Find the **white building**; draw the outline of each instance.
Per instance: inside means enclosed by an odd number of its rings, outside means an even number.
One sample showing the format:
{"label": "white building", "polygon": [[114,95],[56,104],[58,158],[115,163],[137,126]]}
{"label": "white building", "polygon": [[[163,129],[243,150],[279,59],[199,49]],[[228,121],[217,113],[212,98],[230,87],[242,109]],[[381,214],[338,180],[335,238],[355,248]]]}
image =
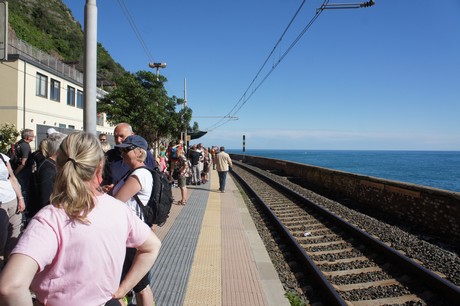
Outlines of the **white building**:
{"label": "white building", "polygon": [[[16,38],[11,38],[14,34],[10,32],[7,61],[0,61],[0,124],[11,123],[15,125],[19,131],[25,128],[34,129],[36,136],[35,142],[30,144],[35,150],[41,140],[46,137],[46,130],[51,127],[66,134],[74,130],[83,130],[83,102],[83,73],[53,57]],[[107,123],[105,113],[98,114],[96,131],[99,133],[113,134],[113,127]],[[103,90],[98,88],[98,98],[106,94]]]}

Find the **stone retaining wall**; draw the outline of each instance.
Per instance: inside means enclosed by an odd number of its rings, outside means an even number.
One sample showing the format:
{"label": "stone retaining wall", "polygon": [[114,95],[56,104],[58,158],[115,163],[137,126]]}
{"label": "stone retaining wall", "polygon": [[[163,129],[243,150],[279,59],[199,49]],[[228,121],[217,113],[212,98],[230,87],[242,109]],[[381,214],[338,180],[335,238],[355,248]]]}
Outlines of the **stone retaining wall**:
{"label": "stone retaining wall", "polygon": [[233,159],[242,161],[266,169],[280,171],[285,175],[305,179],[308,183],[321,188],[325,188],[336,195],[354,200],[360,203],[385,212],[397,219],[411,222],[413,224],[453,240],[460,241],[460,193],[443,190],[356,174],[309,165],[261,157],[234,154],[230,154]]}

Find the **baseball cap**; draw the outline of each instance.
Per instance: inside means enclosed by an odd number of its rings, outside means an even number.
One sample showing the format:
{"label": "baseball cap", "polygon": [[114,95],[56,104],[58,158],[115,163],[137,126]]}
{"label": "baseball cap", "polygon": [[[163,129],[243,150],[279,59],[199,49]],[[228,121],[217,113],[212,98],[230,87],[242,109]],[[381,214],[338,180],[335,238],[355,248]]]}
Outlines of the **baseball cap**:
{"label": "baseball cap", "polygon": [[148,150],[148,145],[146,140],[142,137],[138,135],[131,135],[127,137],[126,138],[121,144],[115,145],[115,147],[120,148],[124,148],[128,147],[133,146],[141,148],[145,150]]}

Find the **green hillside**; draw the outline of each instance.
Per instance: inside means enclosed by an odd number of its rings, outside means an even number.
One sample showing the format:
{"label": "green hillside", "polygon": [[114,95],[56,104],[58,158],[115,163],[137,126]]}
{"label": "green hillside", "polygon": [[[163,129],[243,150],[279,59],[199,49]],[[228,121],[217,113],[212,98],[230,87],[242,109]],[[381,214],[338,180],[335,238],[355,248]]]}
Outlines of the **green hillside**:
{"label": "green hillside", "polygon": [[[84,42],[84,36],[81,24],[74,18],[71,12],[61,0],[9,0],[9,22],[17,37],[38,48],[61,59],[65,62],[77,63],[77,67],[83,68]],[[98,44],[98,79],[106,84],[111,83],[117,75],[121,74],[126,71],[120,64],[116,63],[102,45]]]}

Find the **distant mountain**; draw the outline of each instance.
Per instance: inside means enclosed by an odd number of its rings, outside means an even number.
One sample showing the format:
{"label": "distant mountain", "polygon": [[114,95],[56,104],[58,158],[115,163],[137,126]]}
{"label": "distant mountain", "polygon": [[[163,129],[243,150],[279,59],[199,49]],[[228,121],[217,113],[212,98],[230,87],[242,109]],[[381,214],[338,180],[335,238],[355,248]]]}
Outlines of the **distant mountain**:
{"label": "distant mountain", "polygon": [[[8,0],[9,12],[9,22],[11,27],[16,34],[18,38],[56,57],[65,62],[70,63],[83,72],[84,38],[84,33],[81,25],[73,16],[69,8],[60,0]],[[103,82],[106,86],[112,83],[115,77],[127,71],[119,64],[115,62],[108,52],[102,45],[98,43],[98,82]]]}

